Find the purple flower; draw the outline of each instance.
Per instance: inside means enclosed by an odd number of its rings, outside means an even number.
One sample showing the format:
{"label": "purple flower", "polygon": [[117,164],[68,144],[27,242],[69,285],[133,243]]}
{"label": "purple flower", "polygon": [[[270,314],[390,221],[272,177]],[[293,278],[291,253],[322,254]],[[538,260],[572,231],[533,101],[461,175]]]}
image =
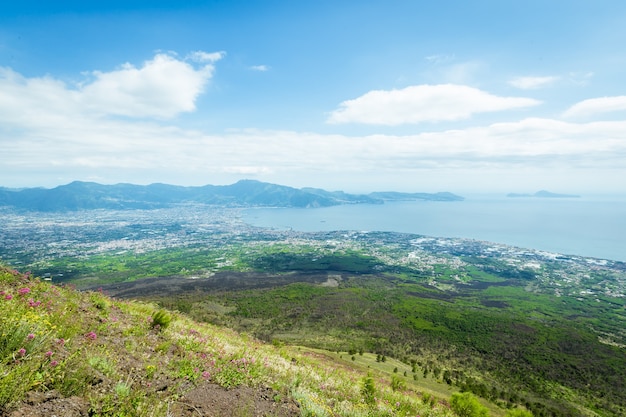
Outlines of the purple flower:
{"label": "purple flower", "polygon": [[30,288],[26,287],[22,288],[21,287],[18,291],[19,294],[22,295],[28,294],[31,291]]}
{"label": "purple flower", "polygon": [[29,306],[34,308],[39,306],[40,304],[41,306],[41,301],[34,301],[32,298],[28,300],[28,302]]}
{"label": "purple flower", "polygon": [[58,361],[54,360],[50,362],[50,366],[53,367],[54,367],[58,365]]}
{"label": "purple flower", "polygon": [[32,333],[30,333],[27,335],[27,339],[29,340],[33,340],[35,337],[36,336]]}
{"label": "purple flower", "polygon": [[26,350],[25,348],[21,348],[20,350],[19,348],[18,354],[21,356],[25,356],[26,354]]}
{"label": "purple flower", "polygon": [[10,294],[6,294],[5,299],[8,300],[12,300],[13,298],[14,297]]}
{"label": "purple flower", "polygon": [[97,334],[94,332],[92,331],[85,334],[85,337],[89,340],[95,341],[97,338]]}
{"label": "purple flower", "polygon": [[51,357],[53,354],[53,352],[51,351],[47,351],[45,354],[46,357]]}

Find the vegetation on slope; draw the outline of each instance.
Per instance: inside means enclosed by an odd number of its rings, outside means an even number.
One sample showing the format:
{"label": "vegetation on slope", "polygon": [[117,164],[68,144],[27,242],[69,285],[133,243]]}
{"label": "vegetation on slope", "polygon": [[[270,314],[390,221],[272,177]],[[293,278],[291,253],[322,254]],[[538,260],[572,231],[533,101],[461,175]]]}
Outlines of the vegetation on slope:
{"label": "vegetation on slope", "polygon": [[[186,291],[164,297],[151,293],[144,296],[167,307],[184,311],[198,319],[233,327],[269,341],[276,340],[334,350],[364,350],[398,358],[413,365],[413,375],[433,375],[447,383],[479,395],[505,407],[520,405],[532,409],[538,416],[621,416],[625,408],[626,354],[623,347],[601,342],[595,330],[602,327],[613,333],[624,309],[617,299],[586,299],[531,292],[527,288],[533,280],[526,272],[505,267],[492,260],[466,268],[470,280],[458,281],[458,271],[441,266],[437,282],[418,275],[371,273],[375,264],[371,257],[352,252],[312,257],[299,252],[290,253],[282,245],[279,251],[273,248],[254,259],[255,268],[285,274],[298,283],[253,290],[236,288],[207,291],[188,283]],[[312,272],[327,271],[328,283],[313,279]]]}
{"label": "vegetation on slope", "polygon": [[[204,323],[199,324],[178,313],[160,310],[153,304],[114,300],[98,292],[79,292],[66,287],[60,287],[0,266],[0,333],[0,415],[30,416],[60,414],[68,416],[144,416],[237,415],[260,415],[256,402],[238,403],[234,394],[230,399],[227,394],[243,387],[268,393],[264,398],[272,404],[260,412],[264,415],[340,416],[452,416],[453,412],[447,402],[409,388],[395,376],[373,369],[367,374],[355,368],[331,362],[327,357],[289,347],[264,344],[250,337]],[[219,386],[226,395],[222,404],[211,403],[205,392]]]}
{"label": "vegetation on slope", "polygon": [[[536,416],[622,416],[626,411],[626,340],[624,306],[626,269],[624,263],[558,255],[474,241],[377,232],[329,232],[313,234],[254,230],[232,225],[223,230],[229,212],[214,217],[192,210],[195,222],[172,221],[169,210],[153,220],[153,211],[137,215],[137,222],[127,223],[126,214],[109,213],[65,224],[53,215],[49,224],[58,225],[44,233],[32,233],[28,221],[4,235],[3,255],[56,281],[94,288],[101,286],[111,295],[153,302],[211,324],[231,327],[276,344],[303,345],[334,351],[365,352],[361,355],[348,354],[349,364],[366,366],[387,374],[387,383],[403,381],[418,391],[434,382],[451,389],[443,394],[446,398],[455,390],[470,391],[500,407],[500,413],[518,405],[532,410]],[[380,356],[403,361],[392,369],[380,367]],[[84,222],[103,226],[84,227]]]}

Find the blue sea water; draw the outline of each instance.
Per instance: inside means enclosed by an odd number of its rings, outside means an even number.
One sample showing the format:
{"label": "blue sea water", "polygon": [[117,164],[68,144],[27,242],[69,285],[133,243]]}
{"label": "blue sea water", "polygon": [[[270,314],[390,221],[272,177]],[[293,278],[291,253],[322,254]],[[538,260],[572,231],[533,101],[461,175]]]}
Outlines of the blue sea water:
{"label": "blue sea water", "polygon": [[391,231],[441,237],[467,238],[559,253],[622,261],[626,261],[626,197],[566,198],[514,198],[486,196],[472,196],[458,202],[414,201],[385,203],[381,205],[346,205],[313,209],[273,208],[251,209],[244,211],[243,220],[252,225],[282,230],[290,229],[307,232],[339,230],[378,231]]}

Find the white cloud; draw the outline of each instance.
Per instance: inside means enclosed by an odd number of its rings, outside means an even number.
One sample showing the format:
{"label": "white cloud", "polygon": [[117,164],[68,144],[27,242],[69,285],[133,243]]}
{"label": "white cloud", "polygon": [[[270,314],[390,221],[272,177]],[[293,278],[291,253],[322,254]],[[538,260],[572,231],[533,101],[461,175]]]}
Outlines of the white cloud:
{"label": "white cloud", "polygon": [[[125,64],[117,70],[110,72],[94,71],[95,80],[80,90],[80,97],[86,108],[105,114],[111,114],[135,117],[154,117],[165,118],[172,117],[182,112],[189,112],[195,110],[195,100],[203,91],[206,84],[213,74],[214,68],[213,64],[207,64],[197,69],[187,63],[164,54],[158,54],[151,61],[146,61],[141,68],[137,68],[130,64]],[[213,62],[214,58],[207,58],[209,62]]]}
{"label": "white cloud", "polygon": [[[162,182],[186,184],[214,183],[252,176],[260,179],[280,183],[300,177],[302,185],[345,188],[347,182],[372,180],[381,184],[386,179],[389,190],[404,180],[414,191],[422,188],[417,181],[434,188],[437,177],[444,176],[456,187],[480,186],[476,181],[503,182],[510,175],[519,176],[521,172],[542,172],[544,179],[555,179],[560,175],[563,182],[588,181],[592,170],[609,172],[598,184],[608,186],[624,175],[626,155],[626,121],[579,123],[534,118],[465,129],[434,131],[411,135],[380,135],[350,136],[287,131],[241,130],[215,135],[164,125],[126,120],[73,118],[69,115],[56,125],[22,122],[10,128],[0,123],[0,164],[3,168],[3,186],[48,185],[53,178],[65,178],[64,182],[98,176],[105,182]],[[54,110],[40,108],[42,118],[54,120],[45,113]],[[473,183],[463,184],[471,173]],[[23,184],[29,177],[32,184]],[[451,189],[443,184],[436,187]]]}
{"label": "white cloud", "polygon": [[[93,83],[74,90],[52,77],[27,78],[9,69],[0,69],[0,165],[3,169],[0,186],[50,186],[78,179],[100,178],[102,182],[116,182],[200,184],[226,182],[249,176],[272,182],[297,181],[302,185],[339,189],[360,182],[363,190],[403,188],[416,191],[466,188],[488,184],[509,186],[508,179],[523,179],[531,171],[538,182],[546,180],[608,188],[626,191],[622,180],[626,174],[626,121],[579,123],[535,118],[456,130],[444,129],[409,135],[375,135],[353,136],[286,131],[236,130],[215,134],[185,129],[164,122],[112,117],[87,107],[107,108],[84,91]],[[381,103],[365,94],[372,116],[386,107],[411,107],[408,116],[400,113],[400,121],[414,120],[412,111],[425,112],[424,120],[441,120],[449,112],[455,117],[465,117],[480,111],[494,111],[536,104],[533,100],[495,96],[473,88],[453,86],[428,86],[416,100],[413,89],[379,93],[386,102]],[[139,85],[128,80],[123,68],[113,74],[117,87]],[[362,102],[342,108],[361,113],[338,114],[343,118],[366,115]],[[139,69],[128,68],[136,76],[147,77],[141,70],[152,65],[147,63]],[[179,68],[171,55],[178,75],[189,70]]]}
{"label": "white cloud", "polygon": [[271,173],[272,169],[266,166],[227,166],[223,167],[222,171],[226,173],[232,174],[247,175],[254,175]]}
{"label": "white cloud", "polygon": [[560,77],[554,76],[545,76],[541,77],[535,76],[526,76],[524,77],[518,77],[513,79],[509,81],[509,84],[517,88],[527,90],[535,89],[539,89],[547,86],[554,83],[560,79]]}
{"label": "white cloud", "polygon": [[327,121],[334,124],[343,123],[357,123],[386,125],[390,126],[426,122],[452,121],[470,118],[475,113],[491,112],[535,106],[541,103],[537,100],[520,97],[499,97],[472,87],[453,84],[442,84],[438,85],[422,85],[412,86],[399,90],[377,90],[371,91],[355,99],[342,102],[339,108],[331,113]]}
{"label": "white cloud", "polygon": [[570,72],[568,75],[568,80],[573,84],[579,86],[584,86],[588,85],[590,80],[594,77],[594,73],[592,72]]}
{"label": "white cloud", "polygon": [[270,67],[266,65],[254,65],[256,66],[252,66],[249,68],[255,71],[259,71],[262,72],[269,71]]}
{"label": "white cloud", "polygon": [[461,62],[439,68],[437,68],[436,76],[441,80],[445,80],[445,82],[455,84],[471,84],[475,82],[478,77],[478,75],[484,72],[486,66],[483,62],[476,60]]}
{"label": "white cloud", "polygon": [[195,110],[195,101],[204,90],[214,71],[213,63],[204,64],[197,68],[168,54],[157,54],[154,58],[143,63],[140,68],[127,63],[110,72],[95,71],[91,73],[91,79],[73,88],[60,81],[50,77],[26,78],[8,68],[0,68],[0,120],[9,124],[20,124],[24,119],[33,123],[59,126],[59,122],[69,118],[89,118],[116,115],[116,116],[170,118],[182,112],[189,112]]}
{"label": "white cloud", "polygon": [[445,64],[449,62],[454,61],[456,55],[452,54],[434,54],[436,55],[432,55],[425,57],[425,60],[434,65],[436,65]]}
{"label": "white cloud", "polygon": [[573,105],[563,113],[563,116],[568,118],[579,117],[587,117],[602,113],[606,113],[620,111],[626,111],[626,96],[614,96],[610,97],[603,97],[584,100]]}
{"label": "white cloud", "polygon": [[227,53],[223,51],[208,53],[203,51],[195,51],[187,54],[187,59],[195,62],[204,63],[212,63],[217,61],[223,58]]}

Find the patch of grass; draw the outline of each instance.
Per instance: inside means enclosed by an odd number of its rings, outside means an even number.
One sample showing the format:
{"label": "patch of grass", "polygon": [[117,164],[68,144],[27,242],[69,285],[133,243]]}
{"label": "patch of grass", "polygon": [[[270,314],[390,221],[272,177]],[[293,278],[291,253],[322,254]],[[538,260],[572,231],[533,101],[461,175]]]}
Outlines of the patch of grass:
{"label": "patch of grass", "polygon": [[114,376],[116,372],[116,368],[112,362],[106,358],[99,356],[89,357],[88,362],[89,366],[105,375],[106,376],[110,377]]}
{"label": "patch of grass", "polygon": [[162,309],[157,311],[152,314],[152,320],[151,327],[161,330],[164,330],[168,328],[172,320],[172,316],[165,310]]}

